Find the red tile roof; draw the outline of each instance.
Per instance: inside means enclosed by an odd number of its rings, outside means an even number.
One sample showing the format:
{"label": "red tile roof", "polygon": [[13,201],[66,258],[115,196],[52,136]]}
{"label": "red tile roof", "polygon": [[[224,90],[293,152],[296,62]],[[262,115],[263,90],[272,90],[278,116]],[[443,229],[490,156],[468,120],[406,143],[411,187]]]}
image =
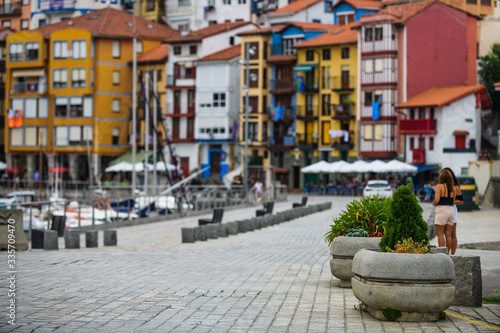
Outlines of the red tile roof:
{"label": "red tile roof", "polygon": [[273,32],[277,32],[282,31],[284,27],[289,26],[284,24],[279,24],[281,25],[275,25],[267,27],[261,28],[256,29],[238,33],[239,36],[252,35],[272,34]]}
{"label": "red tile roof", "polygon": [[453,102],[469,95],[480,91],[484,89],[484,85],[480,84],[478,85],[470,85],[447,87],[436,87],[420,94],[397,106],[397,108],[427,107],[440,107],[448,105]]}
{"label": "red tile roof", "polygon": [[[354,8],[367,9],[372,9],[377,10],[381,8],[381,2],[377,0],[341,0],[337,2],[331,7],[332,10],[337,7],[341,4],[343,3],[347,3],[348,4]],[[395,0],[391,0],[389,1],[393,1]]]}
{"label": "red tile roof", "polygon": [[197,61],[197,62],[204,61],[215,61],[228,60],[232,59],[241,55],[241,44],[238,44],[214,53],[208,55],[198,60]]}
{"label": "red tile roof", "polygon": [[147,20],[122,11],[110,8],[106,8],[96,11],[90,12],[84,15],[41,27],[33,31],[35,31],[47,36],[54,32],[70,28],[85,30],[96,36],[100,36],[122,38],[132,38],[135,33],[138,38],[164,39],[176,36],[180,34],[180,32],[169,27],[169,26]]}
{"label": "red tile roof", "polygon": [[169,52],[169,45],[167,44],[163,44],[137,57],[137,62],[140,63],[147,63],[164,62],[167,60]]}
{"label": "red tile roof", "polygon": [[281,8],[279,8],[267,14],[268,15],[280,14],[291,13],[291,14],[299,12],[313,5],[322,1],[324,0],[296,0],[288,5]]}
{"label": "red tile roof", "polygon": [[358,38],[358,33],[356,30],[352,30],[352,24],[342,26],[335,26],[338,28],[314,38],[308,40],[296,45],[295,47],[298,48],[313,47],[333,45],[356,43]]}
{"label": "red tile roof", "polygon": [[253,25],[256,27],[258,26],[250,22],[227,22],[213,25],[196,31],[191,32],[187,35],[167,39],[169,43],[178,43],[201,42],[205,38],[221,33],[232,30],[242,27],[246,25]]}
{"label": "red tile roof", "polygon": [[293,21],[286,24],[273,25],[269,27],[247,31],[238,34],[239,36],[250,35],[256,35],[271,34],[275,32],[280,32],[284,31],[287,27],[294,26],[300,28],[305,31],[329,31],[335,29],[339,27],[338,25],[330,24],[315,23],[297,22]]}
{"label": "red tile roof", "polygon": [[455,130],[453,133],[453,135],[468,135],[469,133],[468,131],[464,130]]}

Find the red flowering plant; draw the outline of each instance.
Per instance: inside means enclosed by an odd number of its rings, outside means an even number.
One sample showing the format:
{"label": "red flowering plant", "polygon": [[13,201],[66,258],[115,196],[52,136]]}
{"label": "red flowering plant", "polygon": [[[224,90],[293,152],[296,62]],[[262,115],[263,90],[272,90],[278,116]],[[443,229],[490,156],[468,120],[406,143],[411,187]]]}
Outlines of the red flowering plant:
{"label": "red flowering plant", "polygon": [[386,247],[386,252],[395,253],[404,253],[423,254],[432,253],[431,250],[430,244],[424,240],[421,242],[415,242],[411,238],[402,240],[397,242],[393,249]]}
{"label": "red flowering plant", "polygon": [[330,225],[331,229],[324,236],[329,246],[335,237],[347,235],[351,229],[351,234],[353,233],[352,229],[361,229],[367,232],[369,237],[381,237],[384,233],[384,228],[391,200],[390,198],[374,196],[367,198],[362,198],[359,200],[354,200],[346,205],[346,209],[342,211],[338,217],[333,219],[334,224]]}

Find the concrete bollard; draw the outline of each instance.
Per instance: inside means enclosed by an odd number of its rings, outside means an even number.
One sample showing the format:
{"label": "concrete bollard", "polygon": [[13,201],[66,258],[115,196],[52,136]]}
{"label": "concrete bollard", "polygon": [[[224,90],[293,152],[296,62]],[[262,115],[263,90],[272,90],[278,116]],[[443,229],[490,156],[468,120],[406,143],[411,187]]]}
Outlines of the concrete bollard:
{"label": "concrete bollard", "polygon": [[107,229],[109,230],[104,230],[104,246],[116,246],[117,244],[117,231],[112,229]]}
{"label": "concrete bollard", "polygon": [[194,228],[195,230],[195,240],[200,241],[207,241],[207,236],[206,231],[204,227],[205,226],[199,226]]}
{"label": "concrete bollard", "polygon": [[85,232],[86,246],[86,248],[97,248],[98,246],[98,231],[96,230],[90,230]]}
{"label": "concrete bollard", "polygon": [[79,249],[80,247],[80,231],[76,229],[64,229],[64,238],[65,248],[68,249]]}
{"label": "concrete bollard", "polygon": [[43,249],[46,250],[58,250],[58,232],[56,231],[50,230],[46,230],[44,231],[43,240]]}
{"label": "concrete bollard", "polygon": [[238,227],[238,233],[246,233],[247,229],[247,225],[246,220],[241,220],[243,221],[238,221],[236,222]]}
{"label": "concrete bollard", "polygon": [[227,224],[225,224],[219,223],[221,224],[217,224],[217,236],[220,237],[228,237],[228,228]]}
{"label": "concrete bollard", "polygon": [[254,231],[255,229],[254,223],[254,219],[252,219],[254,218],[245,220],[246,222],[246,230],[249,231]]}
{"label": "concrete bollard", "polygon": [[239,227],[237,222],[228,222],[230,223],[226,223],[227,227],[227,231],[228,235],[237,235],[239,231]]}
{"label": "concrete bollard", "polygon": [[205,226],[205,230],[207,237],[207,239],[216,239],[218,238],[217,233],[217,225],[211,224]]}
{"label": "concrete bollard", "polygon": [[479,256],[470,256],[454,255],[449,257],[453,260],[455,268],[455,278],[452,283],[455,287],[455,297],[452,305],[457,306],[478,307],[482,307],[482,283],[481,264]]}
{"label": "concrete bollard", "polygon": [[195,243],[195,232],[194,228],[181,228],[182,242],[183,243]]}
{"label": "concrete bollard", "polygon": [[263,217],[256,217],[258,218],[254,218],[254,225],[255,229],[259,230],[263,227],[262,226]]}

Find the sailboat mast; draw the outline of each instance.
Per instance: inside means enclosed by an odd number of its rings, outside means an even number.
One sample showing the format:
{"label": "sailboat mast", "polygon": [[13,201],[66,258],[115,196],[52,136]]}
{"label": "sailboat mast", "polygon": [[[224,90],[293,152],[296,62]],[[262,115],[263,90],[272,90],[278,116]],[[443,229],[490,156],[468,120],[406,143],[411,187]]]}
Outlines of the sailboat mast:
{"label": "sailboat mast", "polygon": [[150,122],[149,115],[150,110],[149,87],[149,71],[145,70],[145,91],[144,89],[145,96],[145,124],[144,146],[145,151],[144,172],[145,193],[148,194],[148,168],[147,170],[149,155],[149,120]]}
{"label": "sailboat mast", "polygon": [[[156,133],[153,134],[153,154],[154,158],[153,173],[153,194],[156,195],[157,193],[157,157],[157,116],[158,118],[157,111],[157,103],[156,98],[154,98],[155,95],[156,97],[157,81],[157,76],[154,70],[152,72],[153,74],[153,128]],[[168,172],[168,170],[164,171]]]}
{"label": "sailboat mast", "polygon": [[[132,173],[132,188],[131,190],[133,196],[136,185],[136,172],[135,168],[136,158],[136,147],[137,143],[136,139],[137,105],[136,107],[137,89],[137,58],[136,49],[137,39],[134,30],[133,45],[133,61],[132,78],[133,82],[132,93],[132,166],[133,164]],[[135,30],[135,24],[134,27]]]}

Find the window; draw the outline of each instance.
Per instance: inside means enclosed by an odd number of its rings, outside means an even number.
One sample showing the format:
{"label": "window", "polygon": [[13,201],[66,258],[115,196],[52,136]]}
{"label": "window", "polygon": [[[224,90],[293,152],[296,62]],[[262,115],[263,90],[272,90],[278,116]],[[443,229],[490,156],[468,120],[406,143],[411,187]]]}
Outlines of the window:
{"label": "window", "polygon": [[306,61],[314,61],[314,51],[310,50],[306,51]]}
{"label": "window", "polygon": [[323,60],[330,60],[331,58],[330,49],[323,49]]}
{"label": "window", "polygon": [[337,17],[338,25],[346,25],[352,22],[354,22],[354,14],[351,14],[343,13],[341,14],[337,14]]}
{"label": "window", "polygon": [[155,0],[146,0],[146,11],[153,11],[155,10],[155,6],[156,2]]}
{"label": "window", "polygon": [[67,117],[68,113],[68,98],[64,97],[65,98],[56,98],[55,101],[55,116],[58,117]]}
{"label": "window", "polygon": [[92,113],[93,104],[92,106],[93,101],[91,97],[81,97],[77,96],[73,97],[55,97],[55,117],[70,117],[79,118],[83,117],[87,118],[92,117]]}
{"label": "window", "polygon": [[3,20],[2,22],[2,26],[5,27],[10,27],[11,25],[11,21],[9,20]]}
{"label": "window", "polygon": [[328,94],[323,94],[322,97],[322,115],[325,116],[329,116],[330,114],[330,95]]}
{"label": "window", "polygon": [[414,149],[415,145],[414,141],[416,140],[412,137],[411,136],[409,144],[410,148],[410,149]]}
{"label": "window", "polygon": [[174,54],[176,55],[180,55],[181,53],[181,47],[179,46],[174,46]]}
{"label": "window", "polygon": [[370,74],[368,73],[373,73],[373,60],[370,59],[365,61],[365,73]]}
{"label": "window", "polygon": [[262,124],[262,141],[267,141],[267,133],[268,131],[267,126],[268,128],[267,123],[265,120]]}
{"label": "window", "polygon": [[112,57],[115,58],[120,58],[120,41],[113,41],[112,44]]}
{"label": "window", "polygon": [[195,45],[191,45],[190,48],[190,55],[196,55],[197,53],[197,46]]}
{"label": "window", "polygon": [[25,60],[28,61],[35,61],[39,59],[39,43],[37,42],[29,42],[25,43]]}
{"label": "window", "polygon": [[374,125],[374,140],[377,141],[381,141],[382,139],[382,126],[381,124],[378,124]]}
{"label": "window", "polygon": [[178,0],[178,6],[181,7],[186,7],[191,5],[191,1],[189,0]]}
{"label": "window", "polygon": [[94,68],[91,68],[90,71],[90,87],[92,87],[93,89],[94,85]]}
{"label": "window", "polygon": [[326,13],[330,13],[332,12],[331,7],[333,3],[331,2],[333,1],[324,1],[324,12]]}
{"label": "window", "polygon": [[229,45],[235,45],[235,41],[234,37],[235,38],[234,36],[230,36],[229,39]]}
{"label": "window", "polygon": [[208,26],[212,26],[217,24],[217,21],[215,20],[209,20],[208,22]]}
{"label": "window", "polygon": [[22,20],[21,21],[21,30],[28,30],[29,26],[29,21],[25,19],[24,19]]}
{"label": "window", "polygon": [[38,22],[38,27],[42,27],[46,25],[47,24],[47,20],[45,19],[39,19]]}
{"label": "window", "polygon": [[31,146],[33,147],[38,146],[47,146],[48,136],[47,127],[29,126],[25,126],[22,128],[10,128],[10,146],[14,147]]}
{"label": "window", "polygon": [[39,118],[48,118],[48,98],[27,98],[25,99],[11,99],[10,104],[12,109],[20,109],[24,110],[23,117],[28,119]]}
{"label": "window", "polygon": [[375,98],[374,102],[378,102],[381,106],[382,102],[382,90],[376,90],[375,93]]}
{"label": "window", "polygon": [[297,49],[293,48],[293,45],[297,44],[303,41],[305,39],[302,37],[298,37],[294,38],[283,38],[283,45],[282,47],[284,56],[285,55],[294,55],[296,54],[296,50]]}
{"label": "window", "polygon": [[119,137],[120,131],[118,127],[114,127],[113,129],[112,127],[112,144],[114,145],[118,145],[119,143]]}
{"label": "window", "polygon": [[[6,50],[5,46],[0,46],[0,60],[4,60],[5,62],[6,58]],[[2,82],[5,82],[5,80],[2,80]]]}
{"label": "window", "polygon": [[425,137],[419,137],[419,147],[420,149],[424,149],[425,147]]}
{"label": "window", "polygon": [[113,71],[112,75],[112,79],[113,85],[119,85],[120,83],[120,71]]}
{"label": "window", "polygon": [[249,58],[250,60],[254,60],[259,59],[259,43],[257,42],[252,42],[252,43],[246,43],[245,46],[245,51],[247,48],[247,44],[248,44],[249,49],[254,50],[253,55],[250,51]]}
{"label": "window", "polygon": [[29,5],[29,0],[22,0],[22,5],[24,6]]}
{"label": "window", "polygon": [[373,140],[373,125],[365,125],[364,128],[364,139],[365,141],[369,141]]}
{"label": "window", "polygon": [[246,4],[246,0],[238,0],[238,4]]}
{"label": "window", "polygon": [[376,26],[375,29],[375,40],[382,40],[383,38],[383,27],[381,26]]}
{"label": "window", "polygon": [[223,5],[231,5],[231,0],[223,0]]}
{"label": "window", "polygon": [[266,89],[267,87],[267,68],[263,68],[263,88]]}
{"label": "window", "polygon": [[112,106],[113,113],[114,112],[120,112],[120,99],[113,99]]}
{"label": "window", "polygon": [[56,146],[69,146],[67,145],[76,146],[85,146],[87,141],[92,142],[92,126],[56,126],[55,129],[56,134],[55,143]]}
{"label": "window", "polygon": [[78,68],[76,69],[72,69],[71,80],[71,87],[74,88],[82,88],[86,87],[86,69],[84,68]]}
{"label": "window", "polygon": [[344,59],[348,59],[350,56],[350,48],[348,47],[343,47],[341,50],[341,58]]}
{"label": "window", "polygon": [[91,59],[94,59],[95,57],[95,42],[93,39],[91,42],[91,46],[90,55]]}
{"label": "window", "polygon": [[365,92],[365,101],[364,105],[367,106],[371,106],[372,102],[372,92]]}
{"label": "window", "polygon": [[64,59],[68,58],[68,42],[66,41],[55,41],[53,44],[53,58],[56,59]]}
{"label": "window", "polygon": [[177,27],[178,30],[181,31],[189,31],[189,23],[182,23],[184,24],[179,24]]}
{"label": "window", "polygon": [[432,119],[435,117],[435,110],[434,108],[430,108],[430,111],[429,118]]}
{"label": "window", "polygon": [[372,27],[365,27],[365,41],[372,41],[373,35],[373,31]]}
{"label": "window", "polygon": [[430,151],[434,150],[434,139],[435,138],[431,137],[429,139],[429,149]]}
{"label": "window", "polygon": [[225,107],[226,105],[226,97],[225,93],[214,93],[213,96],[213,106],[216,107]]}
{"label": "window", "polygon": [[383,70],[383,59],[375,59],[375,70],[373,71],[378,72],[382,72]]}
{"label": "window", "polygon": [[[250,69],[250,73],[249,86],[251,88],[258,88],[259,86],[259,70],[257,69]],[[245,72],[245,81],[246,79],[246,70]]]}
{"label": "window", "polygon": [[425,108],[419,108],[419,119],[423,119],[427,118],[425,116]]}
{"label": "window", "polygon": [[68,79],[67,74],[67,69],[54,69],[53,72],[53,88],[57,89],[58,88],[66,88]]}
{"label": "window", "polygon": [[22,61],[23,59],[23,43],[10,43],[9,46],[9,61]]}
{"label": "window", "polygon": [[75,59],[86,59],[87,48],[87,44],[86,40],[76,40],[72,41],[72,58]]}
{"label": "window", "polygon": [[396,68],[396,58],[391,58],[391,72],[395,72]]}
{"label": "window", "polygon": [[156,71],[157,78],[157,82],[161,82],[162,78],[162,69],[161,71],[160,69]]}
{"label": "window", "polygon": [[70,101],[69,110],[69,116],[72,117],[83,117],[83,98],[81,97],[72,97],[68,100]]}

